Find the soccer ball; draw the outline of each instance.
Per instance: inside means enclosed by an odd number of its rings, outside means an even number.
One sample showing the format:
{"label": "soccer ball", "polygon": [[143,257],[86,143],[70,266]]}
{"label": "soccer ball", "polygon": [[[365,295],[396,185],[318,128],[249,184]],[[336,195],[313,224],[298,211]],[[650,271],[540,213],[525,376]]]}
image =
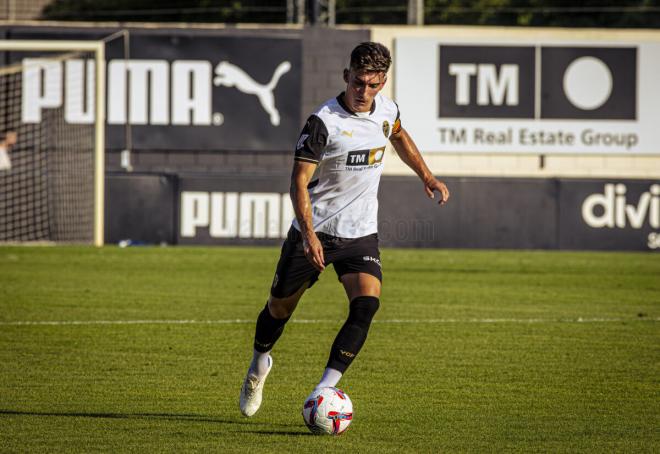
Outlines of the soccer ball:
{"label": "soccer ball", "polygon": [[347,430],[352,421],[353,415],[353,408],[352,403],[348,395],[339,389],[332,387],[325,387],[311,393],[304,403],[302,413],[305,423],[311,432],[318,435],[337,435],[341,434]]}

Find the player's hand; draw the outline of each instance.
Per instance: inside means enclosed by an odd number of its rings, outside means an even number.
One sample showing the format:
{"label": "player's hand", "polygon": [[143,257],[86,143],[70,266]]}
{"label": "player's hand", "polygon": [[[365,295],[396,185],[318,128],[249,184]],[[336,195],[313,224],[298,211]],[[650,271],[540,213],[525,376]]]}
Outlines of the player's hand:
{"label": "player's hand", "polygon": [[310,232],[312,233],[303,236],[303,245],[304,253],[307,259],[314,267],[316,269],[321,272],[325,269],[324,260],[323,248],[318,238],[314,232]]}
{"label": "player's hand", "polygon": [[442,182],[434,178],[431,178],[425,182],[425,192],[429,198],[434,199],[435,195],[434,191],[438,191],[440,195],[439,205],[444,205],[449,199],[450,193],[446,185]]}

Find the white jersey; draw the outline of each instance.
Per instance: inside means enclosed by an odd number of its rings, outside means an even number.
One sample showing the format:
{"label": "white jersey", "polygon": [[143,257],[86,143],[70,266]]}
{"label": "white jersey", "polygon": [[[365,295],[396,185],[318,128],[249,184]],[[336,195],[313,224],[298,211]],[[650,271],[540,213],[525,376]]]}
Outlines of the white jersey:
{"label": "white jersey", "polygon": [[[319,164],[308,187],[312,208],[312,220],[315,231],[343,238],[357,238],[377,233],[378,189],[383,167],[384,150],[391,134],[400,131],[399,109],[396,103],[379,93],[375,98],[370,112],[354,113],[342,101],[343,94],[324,103],[307,121],[296,146],[295,159]],[[300,225],[295,218],[292,225],[300,231]]]}
{"label": "white jersey", "polygon": [[7,147],[4,146],[0,146],[0,170],[11,170],[11,161],[9,157],[9,153]]}

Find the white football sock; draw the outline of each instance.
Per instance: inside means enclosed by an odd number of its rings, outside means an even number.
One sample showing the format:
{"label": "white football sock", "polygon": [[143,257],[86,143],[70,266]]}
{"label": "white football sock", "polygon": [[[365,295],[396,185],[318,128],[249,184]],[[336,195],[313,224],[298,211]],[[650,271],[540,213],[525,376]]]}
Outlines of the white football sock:
{"label": "white football sock", "polygon": [[335,387],[340,380],[343,374],[337,370],[332,368],[326,368],[320,381],[316,388],[317,389],[325,387]]}
{"label": "white football sock", "polygon": [[259,352],[254,349],[253,358],[249,368],[249,372],[255,375],[259,378],[263,377],[267,374],[271,364],[270,352]]}

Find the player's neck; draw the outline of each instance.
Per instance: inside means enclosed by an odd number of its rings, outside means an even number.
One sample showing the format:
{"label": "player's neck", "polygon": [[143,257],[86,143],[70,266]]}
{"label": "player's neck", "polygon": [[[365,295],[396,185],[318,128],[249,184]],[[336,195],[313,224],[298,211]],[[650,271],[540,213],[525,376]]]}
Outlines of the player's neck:
{"label": "player's neck", "polygon": [[338,98],[342,107],[350,113],[360,116],[367,115],[373,113],[375,109],[375,99],[371,101],[371,103],[366,110],[357,110],[353,108],[352,103],[349,102],[346,92],[342,92]]}

